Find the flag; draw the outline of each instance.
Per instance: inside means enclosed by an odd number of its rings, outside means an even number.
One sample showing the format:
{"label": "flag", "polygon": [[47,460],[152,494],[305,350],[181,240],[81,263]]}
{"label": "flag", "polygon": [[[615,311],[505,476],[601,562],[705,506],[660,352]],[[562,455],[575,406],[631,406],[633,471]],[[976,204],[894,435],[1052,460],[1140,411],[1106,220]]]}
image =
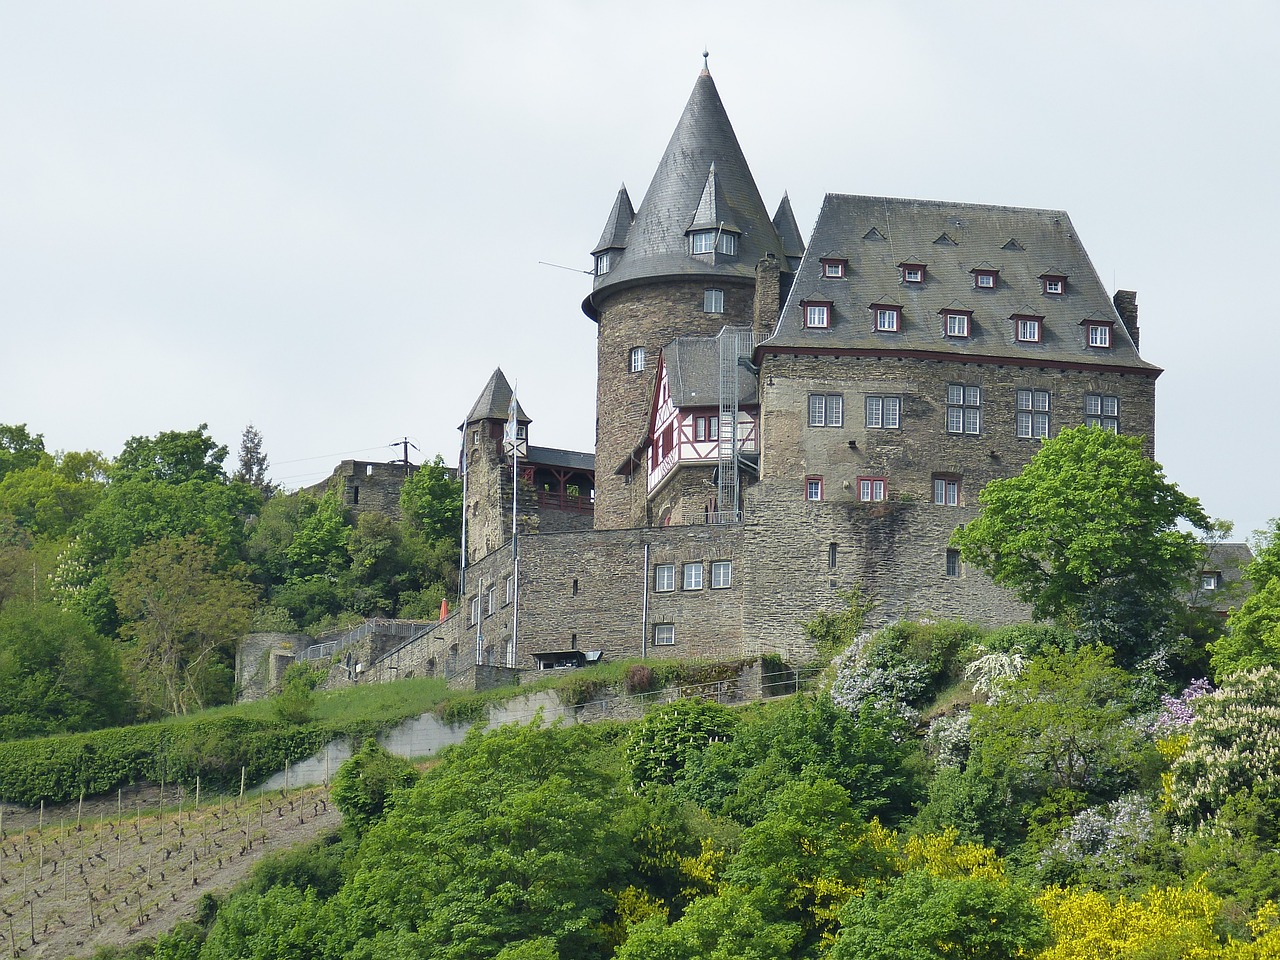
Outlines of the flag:
{"label": "flag", "polygon": [[518,436],[518,421],[517,412],[518,406],[515,392],[513,390],[508,412],[508,419],[504,431],[504,440],[510,444],[515,444]]}

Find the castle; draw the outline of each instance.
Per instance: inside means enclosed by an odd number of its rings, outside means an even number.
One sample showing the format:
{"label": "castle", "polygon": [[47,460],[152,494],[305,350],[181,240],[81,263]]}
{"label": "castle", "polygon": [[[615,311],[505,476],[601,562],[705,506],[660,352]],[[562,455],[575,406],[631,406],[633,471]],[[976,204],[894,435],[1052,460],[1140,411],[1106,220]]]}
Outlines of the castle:
{"label": "castle", "polygon": [[794,662],[809,656],[802,625],[819,611],[843,607],[842,593],[856,588],[879,601],[877,619],[928,614],[994,623],[1027,618],[1020,602],[962,563],[947,543],[954,529],[974,516],[983,484],[1018,473],[1044,438],[1083,422],[1142,437],[1154,452],[1156,367],[1139,357],[1136,294],[1107,295],[1065,211],[829,194],[806,246],[786,196],[769,216],[710,74],[704,67],[639,208],[620,189],[594,250],[594,281],[581,307],[597,328],[597,445],[593,454],[529,445],[531,419],[515,403],[503,372],[495,371],[461,426],[466,538],[462,604],[421,642],[394,654],[397,674],[455,672],[467,664],[562,665],[597,658],[779,655]]}

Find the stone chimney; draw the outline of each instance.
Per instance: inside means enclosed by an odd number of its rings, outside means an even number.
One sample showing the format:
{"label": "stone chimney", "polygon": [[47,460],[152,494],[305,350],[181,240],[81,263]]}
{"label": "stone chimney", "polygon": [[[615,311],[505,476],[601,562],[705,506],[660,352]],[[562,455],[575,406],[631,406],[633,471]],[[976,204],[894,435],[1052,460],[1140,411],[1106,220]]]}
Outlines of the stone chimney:
{"label": "stone chimney", "polygon": [[1135,291],[1123,290],[1117,290],[1113,298],[1114,305],[1135,347],[1139,347],[1139,334],[1138,311],[1136,299],[1137,295]]}
{"label": "stone chimney", "polygon": [[753,321],[753,331],[757,342],[772,333],[781,309],[781,294],[780,261],[771,253],[766,255],[757,263]]}

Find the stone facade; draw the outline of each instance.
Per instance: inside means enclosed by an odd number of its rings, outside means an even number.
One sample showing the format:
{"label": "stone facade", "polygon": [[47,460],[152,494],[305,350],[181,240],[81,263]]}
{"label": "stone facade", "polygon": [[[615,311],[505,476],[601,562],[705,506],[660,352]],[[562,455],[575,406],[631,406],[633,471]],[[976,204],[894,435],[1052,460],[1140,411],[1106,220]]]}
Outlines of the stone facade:
{"label": "stone facade", "polygon": [[401,519],[400,496],[404,481],[419,468],[413,464],[344,460],[335,469],[330,478],[300,491],[320,498],[330,489],[337,489],[344,508],[357,514],[368,511],[397,519]]}

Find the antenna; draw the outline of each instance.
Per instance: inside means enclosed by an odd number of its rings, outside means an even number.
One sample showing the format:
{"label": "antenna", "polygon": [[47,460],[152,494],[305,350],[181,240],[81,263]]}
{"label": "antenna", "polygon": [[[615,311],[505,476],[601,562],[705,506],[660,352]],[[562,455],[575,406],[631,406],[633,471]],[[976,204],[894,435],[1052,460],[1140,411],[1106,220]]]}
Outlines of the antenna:
{"label": "antenna", "polygon": [[594,275],[594,271],[590,270],[581,270],[578,268],[542,261],[537,261],[539,265],[544,265],[571,271],[577,273],[581,273],[589,275]]}
{"label": "antenna", "polygon": [[408,452],[410,446],[419,453],[421,449],[406,436],[387,444],[391,447],[396,447],[398,446],[402,448],[402,459],[394,462],[403,463],[406,477],[408,475],[410,464]]}

